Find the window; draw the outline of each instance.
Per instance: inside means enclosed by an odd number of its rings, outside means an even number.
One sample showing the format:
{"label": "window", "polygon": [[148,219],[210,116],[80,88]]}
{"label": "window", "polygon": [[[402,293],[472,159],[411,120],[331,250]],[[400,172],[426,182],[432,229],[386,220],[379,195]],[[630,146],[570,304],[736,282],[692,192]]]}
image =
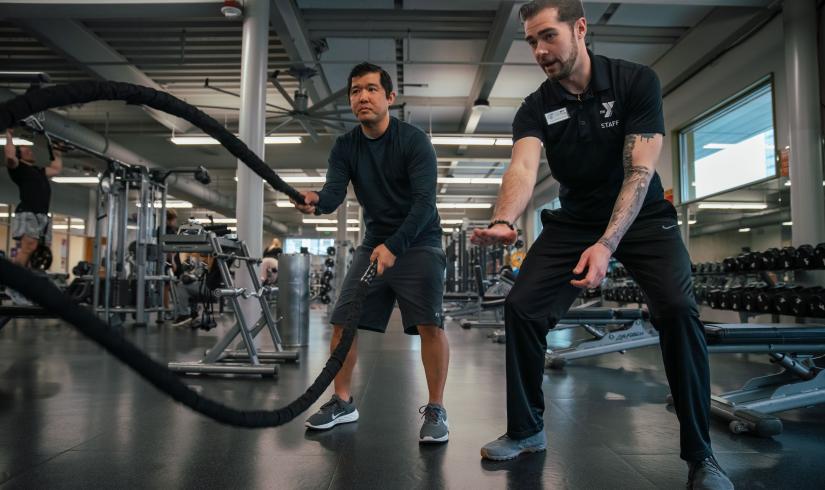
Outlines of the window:
{"label": "window", "polygon": [[776,172],[772,82],[769,78],[741,94],[679,132],[682,197],[683,203],[775,176]]}
{"label": "window", "polygon": [[311,255],[326,255],[328,247],[334,246],[335,239],[298,238],[287,238],[284,248],[284,253],[300,253],[302,247],[306,247]]}

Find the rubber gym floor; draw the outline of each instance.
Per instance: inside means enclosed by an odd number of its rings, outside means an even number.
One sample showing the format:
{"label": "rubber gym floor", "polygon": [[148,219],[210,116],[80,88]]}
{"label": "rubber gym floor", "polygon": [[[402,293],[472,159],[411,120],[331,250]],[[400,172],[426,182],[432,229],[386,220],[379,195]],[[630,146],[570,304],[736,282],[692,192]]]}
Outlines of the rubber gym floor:
{"label": "rubber gym floor", "polygon": [[[374,488],[379,489],[420,488],[541,488],[610,489],[683,488],[688,471],[678,456],[679,435],[675,416],[663,404],[668,391],[657,347],[577,361],[561,372],[547,372],[544,383],[549,451],[505,463],[482,462],[478,448],[504,432],[504,346],[487,341],[488,329],[463,330],[454,323],[447,326],[451,348],[451,362],[445,400],[452,432],[449,444],[421,445],[416,441],[421,421],[417,408],[426,403],[427,393],[417,338],[403,335],[398,317],[394,315],[387,334],[361,333],[353,389],[361,420],[324,432],[306,432],[302,417],[283,427],[264,430],[235,429],[217,424],[169,400],[105,352],[59,321],[16,319],[0,332],[0,484],[4,488],[284,488]],[[731,434],[721,421],[711,425],[715,454],[738,488],[824,488],[825,406],[783,413],[784,433],[771,439]],[[327,358],[329,331],[319,311],[312,311],[310,342],[299,365],[283,365],[279,379],[187,377],[188,383],[202,393],[241,408],[274,408],[288,403],[307,387]],[[216,340],[220,328],[207,333],[154,325],[145,329],[126,328],[124,334],[160,361],[194,360]],[[749,378],[775,371],[762,355],[712,355],[712,392],[734,389]],[[551,343],[566,343],[578,332],[570,330],[550,334]]]}

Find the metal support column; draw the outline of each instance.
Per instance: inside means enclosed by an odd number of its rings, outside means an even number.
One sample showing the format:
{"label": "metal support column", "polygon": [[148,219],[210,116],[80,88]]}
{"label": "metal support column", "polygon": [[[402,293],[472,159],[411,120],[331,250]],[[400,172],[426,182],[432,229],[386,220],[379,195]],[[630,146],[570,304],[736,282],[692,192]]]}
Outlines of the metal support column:
{"label": "metal support column", "polygon": [[815,0],[791,0],[783,3],[783,21],[790,132],[791,215],[793,224],[792,239],[794,247],[805,243],[816,244],[825,241],[825,194],[823,190],[823,163],[821,142],[819,78],[817,62],[817,9]]}
{"label": "metal support column", "polygon": [[[266,0],[247,0],[244,5],[245,18],[243,23],[241,81],[241,98],[239,128],[240,138],[251,150],[264,160],[265,112],[270,9],[270,2]],[[238,181],[236,203],[236,213],[238,237],[246,243],[252,257],[260,257],[262,253],[263,205],[263,181],[243,163],[238,160],[237,171]],[[254,325],[261,315],[259,302],[255,300],[240,300],[244,316]],[[252,289],[251,279],[240,274],[237,287]]]}

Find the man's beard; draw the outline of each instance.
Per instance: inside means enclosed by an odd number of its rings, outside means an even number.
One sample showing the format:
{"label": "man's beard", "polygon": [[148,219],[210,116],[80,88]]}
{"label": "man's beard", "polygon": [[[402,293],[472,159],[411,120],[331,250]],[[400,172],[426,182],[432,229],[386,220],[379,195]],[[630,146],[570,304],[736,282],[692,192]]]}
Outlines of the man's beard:
{"label": "man's beard", "polygon": [[572,51],[569,57],[561,63],[560,71],[555,75],[547,74],[549,79],[557,81],[567,79],[572,73],[574,67],[577,60],[578,54],[578,46],[575,41],[573,38]]}

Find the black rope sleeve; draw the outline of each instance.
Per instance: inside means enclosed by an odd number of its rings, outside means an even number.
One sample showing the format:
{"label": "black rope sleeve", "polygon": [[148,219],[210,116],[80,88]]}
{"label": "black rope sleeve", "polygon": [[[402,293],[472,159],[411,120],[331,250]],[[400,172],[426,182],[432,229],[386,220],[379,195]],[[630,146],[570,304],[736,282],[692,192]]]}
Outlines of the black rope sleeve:
{"label": "black rope sleeve", "polygon": [[[72,298],[64,294],[46,278],[37,275],[3,258],[0,262],[0,283],[19,292],[51,313],[71,324],[85,336],[97,343],[161,391],[195,411],[224,424],[249,428],[272,427],[289,422],[316,401],[338,373],[351,347],[369,283],[377,271],[373,263],[362,276],[356,296],[349,310],[342,338],[319,375],[305,393],[283,408],[270,411],[261,410],[245,411],[232,408],[198,394],[181,381],[178,376],[111,329],[92,312],[76,304]],[[34,90],[0,104],[0,133],[30,115],[57,107],[100,100],[122,100],[130,104],[142,104],[185,119],[216,139],[236,157],[241,160],[274,188],[299,202],[304,202],[300,193],[286,183],[238,138],[205,113],[171,95],[150,88],[119,82],[77,82]]]}

